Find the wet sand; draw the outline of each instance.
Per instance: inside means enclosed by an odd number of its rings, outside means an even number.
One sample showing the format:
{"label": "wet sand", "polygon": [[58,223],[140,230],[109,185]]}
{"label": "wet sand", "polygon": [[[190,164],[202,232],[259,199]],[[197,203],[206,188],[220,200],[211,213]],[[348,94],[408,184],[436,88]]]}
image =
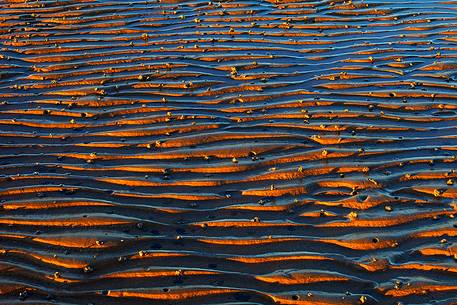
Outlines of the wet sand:
{"label": "wet sand", "polygon": [[2,304],[160,304],[207,305],[292,304],[457,304],[456,152],[457,148],[457,1],[379,1],[197,1],[40,1],[4,0],[0,2],[0,172],[0,299]]}

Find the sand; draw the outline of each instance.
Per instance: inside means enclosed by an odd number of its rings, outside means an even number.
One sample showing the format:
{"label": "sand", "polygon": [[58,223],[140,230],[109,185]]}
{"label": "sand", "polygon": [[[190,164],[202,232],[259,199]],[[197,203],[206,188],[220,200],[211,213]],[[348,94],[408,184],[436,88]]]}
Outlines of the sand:
{"label": "sand", "polygon": [[0,304],[180,304],[184,305],[317,304],[457,304],[456,181],[457,120],[457,1],[418,0],[288,1],[245,0],[229,1],[116,1],[94,0],[42,1],[4,0],[0,2],[0,203]]}

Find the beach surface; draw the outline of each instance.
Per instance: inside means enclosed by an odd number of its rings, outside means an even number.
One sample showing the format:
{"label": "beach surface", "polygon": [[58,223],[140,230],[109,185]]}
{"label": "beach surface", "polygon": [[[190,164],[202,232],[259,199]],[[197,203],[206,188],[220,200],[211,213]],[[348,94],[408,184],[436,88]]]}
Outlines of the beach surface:
{"label": "beach surface", "polygon": [[0,304],[221,305],[457,304],[457,225],[456,218],[457,178],[457,1],[416,0],[290,1],[245,0],[231,1],[126,1],[80,0],[44,1],[0,0]]}

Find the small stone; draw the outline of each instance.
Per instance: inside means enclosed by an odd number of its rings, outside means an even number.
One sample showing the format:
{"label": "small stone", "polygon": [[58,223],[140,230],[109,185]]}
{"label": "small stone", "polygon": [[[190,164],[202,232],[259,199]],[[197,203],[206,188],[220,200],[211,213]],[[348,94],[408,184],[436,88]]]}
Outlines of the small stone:
{"label": "small stone", "polygon": [[84,273],[91,273],[93,270],[94,269],[90,266],[88,265],[83,268]]}
{"label": "small stone", "polygon": [[353,219],[358,218],[358,214],[355,212],[354,211],[350,212],[347,216],[348,218]]}
{"label": "small stone", "polygon": [[435,197],[440,197],[441,193],[438,189],[434,189],[433,194]]}

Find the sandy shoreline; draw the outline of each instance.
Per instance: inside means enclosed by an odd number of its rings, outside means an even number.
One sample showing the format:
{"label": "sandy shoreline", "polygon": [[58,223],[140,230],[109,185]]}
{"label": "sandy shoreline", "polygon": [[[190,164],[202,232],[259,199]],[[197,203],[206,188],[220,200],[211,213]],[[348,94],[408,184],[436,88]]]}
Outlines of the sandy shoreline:
{"label": "sandy shoreline", "polygon": [[0,304],[183,304],[187,305],[312,304],[457,304],[456,192],[457,108],[456,76],[457,40],[457,1],[218,1],[19,1],[0,1],[0,180]]}

